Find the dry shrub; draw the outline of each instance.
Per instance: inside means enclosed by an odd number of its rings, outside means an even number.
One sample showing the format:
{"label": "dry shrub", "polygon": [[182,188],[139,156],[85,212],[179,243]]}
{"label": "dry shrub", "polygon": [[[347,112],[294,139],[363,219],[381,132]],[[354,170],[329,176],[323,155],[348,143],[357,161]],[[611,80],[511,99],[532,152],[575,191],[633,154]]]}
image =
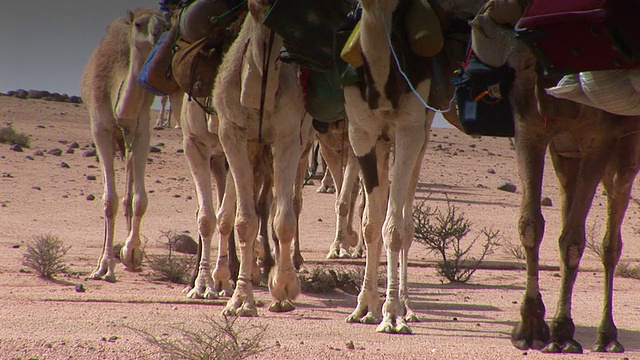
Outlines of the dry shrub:
{"label": "dry shrub", "polygon": [[162,243],[167,250],[167,254],[155,255],[148,255],[143,251],[148,265],[152,270],[152,274],[159,280],[166,280],[180,284],[187,284],[189,280],[192,271],[195,265],[195,257],[192,255],[186,255],[176,254],[175,247],[176,242],[174,241],[175,237],[173,232],[168,231],[161,234],[168,240]]}
{"label": "dry shrub", "polygon": [[30,139],[28,135],[23,133],[19,133],[11,126],[13,125],[8,125],[8,126],[0,128],[0,143],[5,143],[13,145],[18,145],[26,148],[30,148]]}
{"label": "dry shrub", "polygon": [[516,243],[511,242],[510,240],[507,240],[503,243],[502,244],[504,252],[516,259],[519,260],[524,260],[526,259],[526,255],[523,247],[521,243],[520,242]]}
{"label": "dry shrub", "polygon": [[[339,289],[349,294],[358,294],[363,283],[365,270],[361,267],[355,268],[346,267],[342,268],[332,268],[328,269],[323,267],[315,267],[309,270],[303,268],[299,273],[299,277],[303,293],[327,293]],[[380,271],[378,278],[378,286],[386,286],[386,274]]]}
{"label": "dry shrub", "polygon": [[[458,214],[458,208],[448,202],[446,214],[437,209],[433,210],[423,201],[418,205],[414,207],[413,217],[415,226],[415,238],[417,242],[426,246],[428,250],[437,254],[441,259],[438,263],[437,271],[439,275],[451,282],[467,282],[479,267],[486,256],[492,253],[494,248],[499,245],[498,241],[499,231],[485,228],[481,230],[480,234],[468,242],[464,239],[471,233],[471,224],[469,220],[464,217],[464,213]],[[483,240],[479,257],[470,256],[471,251],[482,236]]]}
{"label": "dry shrub", "polygon": [[183,328],[172,328],[180,333],[177,339],[172,339],[165,336],[157,337],[145,331],[129,327],[150,343],[158,347],[166,359],[209,360],[239,360],[254,356],[263,352],[268,348],[263,342],[267,327],[263,325],[257,325],[253,322],[244,321],[237,325],[238,317],[223,317],[224,321],[219,321],[207,315],[204,320],[209,327],[206,331],[200,332]]}
{"label": "dry shrub", "polygon": [[640,265],[632,265],[628,262],[620,262],[617,266],[615,271],[615,275],[619,277],[635,279],[640,281]]}
{"label": "dry shrub", "polygon": [[69,269],[62,259],[66,254],[71,246],[65,246],[63,241],[56,236],[49,234],[36,236],[27,243],[27,248],[23,258],[23,265],[32,269],[39,273],[42,277],[51,278],[59,274],[65,272]]}
{"label": "dry shrub", "polygon": [[600,228],[594,220],[591,225],[587,227],[586,232],[586,241],[585,246],[587,250],[588,250],[595,256],[599,259],[602,259],[603,251],[602,244],[597,240]]}

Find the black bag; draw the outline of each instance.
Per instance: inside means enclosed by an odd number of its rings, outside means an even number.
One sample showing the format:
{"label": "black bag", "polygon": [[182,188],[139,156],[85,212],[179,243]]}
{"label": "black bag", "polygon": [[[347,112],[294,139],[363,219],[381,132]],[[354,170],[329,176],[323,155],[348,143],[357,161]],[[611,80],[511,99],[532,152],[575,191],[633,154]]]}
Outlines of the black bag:
{"label": "black bag", "polygon": [[461,66],[454,81],[458,115],[465,133],[471,135],[478,135],[504,137],[513,137],[515,132],[513,116],[508,96],[515,77],[515,71],[506,64],[500,67],[493,67],[485,64],[470,50],[467,60]]}

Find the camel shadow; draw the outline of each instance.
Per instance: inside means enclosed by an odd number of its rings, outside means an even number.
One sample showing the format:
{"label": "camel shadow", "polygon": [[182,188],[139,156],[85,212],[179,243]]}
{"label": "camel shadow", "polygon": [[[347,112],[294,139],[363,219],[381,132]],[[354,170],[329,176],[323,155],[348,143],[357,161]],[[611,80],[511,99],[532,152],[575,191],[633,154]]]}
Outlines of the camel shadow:
{"label": "camel shadow", "polygon": [[[486,190],[484,189],[480,189],[437,183],[430,184],[419,182],[416,191],[415,200],[427,200],[451,203],[455,203],[479,205],[487,205],[500,206],[513,208],[517,208],[519,207],[510,202],[488,201],[480,201],[467,199],[470,196],[475,196],[482,195],[479,190]],[[454,195],[462,197],[462,199],[455,199],[449,195]],[[428,196],[421,196],[420,193],[428,193]]]}

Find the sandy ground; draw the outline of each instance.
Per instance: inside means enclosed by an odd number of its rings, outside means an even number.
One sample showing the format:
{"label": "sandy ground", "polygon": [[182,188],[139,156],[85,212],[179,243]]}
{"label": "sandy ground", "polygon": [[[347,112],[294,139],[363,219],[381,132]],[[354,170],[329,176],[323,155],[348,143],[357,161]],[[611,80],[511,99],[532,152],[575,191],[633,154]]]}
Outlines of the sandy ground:
{"label": "sandy ground", "polygon": [[[168,357],[131,329],[145,330],[157,336],[180,338],[183,329],[203,332],[212,331],[207,316],[219,319],[224,301],[196,301],[185,298],[182,285],[150,280],[148,268],[141,273],[129,273],[119,263],[116,283],[86,280],[98,261],[103,239],[102,179],[96,158],[82,156],[91,142],[87,112],[84,106],[35,100],[22,100],[0,96],[0,124],[12,123],[17,130],[30,135],[32,147],[24,152],[11,151],[8,144],[0,146],[0,359],[164,359]],[[512,347],[508,337],[517,319],[526,277],[520,262],[501,248],[488,257],[487,269],[478,270],[468,284],[443,283],[432,266],[435,256],[416,243],[411,252],[410,293],[422,322],[412,324],[414,335],[407,336],[376,334],[375,326],[346,324],[344,320],[356,305],[356,296],[339,291],[326,294],[304,294],[296,301],[297,309],[289,314],[274,314],[261,307],[257,318],[238,320],[243,323],[267,326],[264,343],[270,349],[254,357],[262,359],[392,359],[476,359],[557,358],[534,351],[523,352]],[[501,231],[501,241],[518,242],[516,230],[520,192],[514,152],[507,139],[484,138],[474,139],[454,130],[433,128],[431,143],[424,159],[416,201],[426,200],[429,206],[446,208],[447,200],[456,205],[473,224],[472,231],[475,235],[485,226]],[[161,253],[163,231],[196,233],[195,214],[197,203],[185,156],[181,152],[181,131],[167,129],[153,132],[151,143],[162,151],[150,154],[146,177],[150,203],[142,225],[148,253]],[[340,267],[348,265],[324,259],[334,232],[333,195],[315,193],[315,186],[304,187],[305,206],[301,218],[302,249],[307,269],[316,266]],[[601,312],[602,274],[598,259],[588,251],[584,255],[573,302],[576,339],[587,348],[595,338]],[[586,353],[577,357],[623,359],[640,357],[640,281],[616,277],[614,312],[620,340],[628,350],[623,354]],[[559,208],[558,187],[549,162],[543,192],[554,204],[543,209],[546,220],[546,239],[541,248],[541,262],[548,270],[542,271],[541,289],[547,306],[547,319],[555,312],[559,282],[557,246],[559,231]],[[55,282],[42,279],[21,265],[26,242],[41,234],[54,234],[71,247],[65,259],[72,272]],[[638,204],[634,199],[630,205],[624,227],[625,248],[622,260],[639,263]],[[606,201],[599,189],[588,221],[599,239],[603,233]],[[504,181],[518,184],[516,194],[497,190]],[[270,297],[266,288],[256,288],[256,298],[268,304]],[[117,241],[124,240],[124,219],[118,218]],[[73,140],[81,145],[72,155],[64,152]],[[46,154],[55,147],[64,150],[61,156]],[[75,284],[84,284],[87,292],[75,292]],[[33,156],[36,150],[44,151],[44,156]]]}

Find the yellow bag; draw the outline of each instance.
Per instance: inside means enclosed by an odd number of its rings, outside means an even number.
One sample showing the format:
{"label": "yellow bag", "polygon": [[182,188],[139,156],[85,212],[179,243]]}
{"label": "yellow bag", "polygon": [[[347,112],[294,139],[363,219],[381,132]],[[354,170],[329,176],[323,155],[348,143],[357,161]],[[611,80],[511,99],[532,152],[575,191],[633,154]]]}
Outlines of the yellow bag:
{"label": "yellow bag", "polygon": [[341,58],[348,63],[357,68],[363,65],[364,61],[363,59],[361,46],[360,41],[360,20],[356,25],[344,46],[340,54]]}
{"label": "yellow bag", "polygon": [[405,28],[407,32],[409,43],[412,50],[415,54],[424,57],[430,57],[435,55],[442,50],[444,44],[444,40],[439,20],[436,14],[427,0],[412,0],[411,6],[406,15],[405,22]]}

